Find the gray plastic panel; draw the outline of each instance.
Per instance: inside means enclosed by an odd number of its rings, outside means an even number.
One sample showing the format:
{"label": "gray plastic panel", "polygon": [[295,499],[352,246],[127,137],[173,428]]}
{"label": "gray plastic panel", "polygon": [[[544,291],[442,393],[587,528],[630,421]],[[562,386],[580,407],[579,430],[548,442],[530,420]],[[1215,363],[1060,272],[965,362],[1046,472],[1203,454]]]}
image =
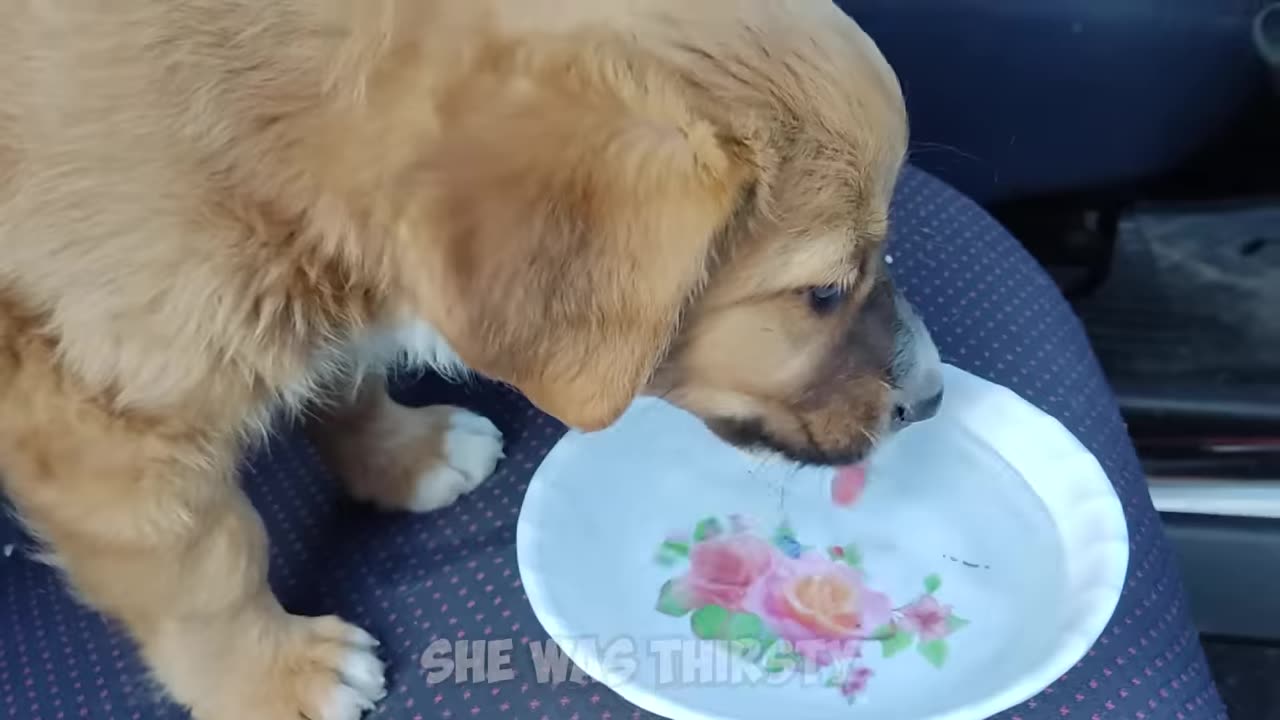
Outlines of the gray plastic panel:
{"label": "gray plastic panel", "polygon": [[1193,614],[1202,633],[1254,639],[1280,641],[1280,520],[1214,517],[1190,515],[1166,515],[1164,519],[1169,536],[1182,562],[1184,577],[1191,599]]}

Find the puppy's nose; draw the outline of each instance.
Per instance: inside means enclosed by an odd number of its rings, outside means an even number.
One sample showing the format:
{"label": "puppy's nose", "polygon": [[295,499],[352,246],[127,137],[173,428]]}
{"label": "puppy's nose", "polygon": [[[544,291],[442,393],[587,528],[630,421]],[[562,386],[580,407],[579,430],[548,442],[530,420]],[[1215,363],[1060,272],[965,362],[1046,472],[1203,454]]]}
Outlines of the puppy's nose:
{"label": "puppy's nose", "polygon": [[916,402],[913,406],[908,409],[908,417],[911,422],[919,422],[933,418],[937,413],[941,406],[943,398],[943,391],[940,389],[925,399]]}
{"label": "puppy's nose", "polygon": [[899,296],[896,301],[897,316],[895,343],[895,357],[890,371],[894,386],[892,414],[890,420],[891,429],[896,431],[909,425],[933,418],[939,411],[943,398],[943,381],[942,366],[938,351],[926,327],[905,298]]}
{"label": "puppy's nose", "polygon": [[895,403],[892,420],[893,429],[897,430],[912,424],[930,419],[937,415],[943,400],[943,391],[940,389],[924,398]]}

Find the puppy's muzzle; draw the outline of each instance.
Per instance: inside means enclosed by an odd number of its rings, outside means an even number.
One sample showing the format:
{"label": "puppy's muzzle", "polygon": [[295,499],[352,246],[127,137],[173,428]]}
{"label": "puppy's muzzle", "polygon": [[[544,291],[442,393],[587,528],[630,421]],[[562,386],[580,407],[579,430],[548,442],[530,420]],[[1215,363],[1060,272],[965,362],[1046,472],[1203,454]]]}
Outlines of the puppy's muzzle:
{"label": "puppy's muzzle", "polygon": [[940,354],[928,330],[914,309],[901,293],[895,293],[894,352],[889,379],[894,388],[890,422],[891,429],[897,431],[909,425],[927,420],[935,416],[941,407],[944,392]]}

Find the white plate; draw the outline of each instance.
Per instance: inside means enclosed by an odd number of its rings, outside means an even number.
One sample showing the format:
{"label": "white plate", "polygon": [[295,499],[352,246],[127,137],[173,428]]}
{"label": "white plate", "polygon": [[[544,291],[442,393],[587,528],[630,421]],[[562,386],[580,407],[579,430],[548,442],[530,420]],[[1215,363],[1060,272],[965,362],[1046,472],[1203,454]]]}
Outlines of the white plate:
{"label": "white plate", "polygon": [[[849,509],[831,504],[830,470],[761,462],[720,442],[693,416],[654,399],[637,402],[615,426],[595,434],[568,433],[553,449],[532,479],[517,524],[519,572],[534,611],[550,636],[581,669],[641,708],[677,720],[913,720],[982,720],[1032,697],[1070,669],[1096,641],[1114,611],[1123,586],[1128,558],[1126,522],[1114,490],[1096,459],[1058,422],[1004,388],[948,366],[945,401],[937,419],[908,429],[877,451],[863,496]],[[734,647],[719,636],[763,638]],[[791,537],[774,538],[783,523],[792,528]]]}

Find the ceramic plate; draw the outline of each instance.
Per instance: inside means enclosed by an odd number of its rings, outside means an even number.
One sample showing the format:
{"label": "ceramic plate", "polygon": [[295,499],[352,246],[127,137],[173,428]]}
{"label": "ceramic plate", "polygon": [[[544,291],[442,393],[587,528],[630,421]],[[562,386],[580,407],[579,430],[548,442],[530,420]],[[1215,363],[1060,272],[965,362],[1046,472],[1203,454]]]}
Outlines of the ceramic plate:
{"label": "ceramic plate", "polygon": [[675,720],[911,720],[982,720],[1039,693],[1081,659],[1109,622],[1123,585],[1128,557],[1126,522],[1112,486],[1096,460],[1062,425],[1006,389],[948,366],[946,398],[937,419],[907,429],[877,451],[858,500],[848,507],[832,503],[833,470],[756,459],[717,440],[697,418],[657,400],[638,401],[611,429],[592,434],[570,433],[553,449],[532,479],[518,520],[518,568],[532,607],[549,635],[581,669],[641,708]]}

